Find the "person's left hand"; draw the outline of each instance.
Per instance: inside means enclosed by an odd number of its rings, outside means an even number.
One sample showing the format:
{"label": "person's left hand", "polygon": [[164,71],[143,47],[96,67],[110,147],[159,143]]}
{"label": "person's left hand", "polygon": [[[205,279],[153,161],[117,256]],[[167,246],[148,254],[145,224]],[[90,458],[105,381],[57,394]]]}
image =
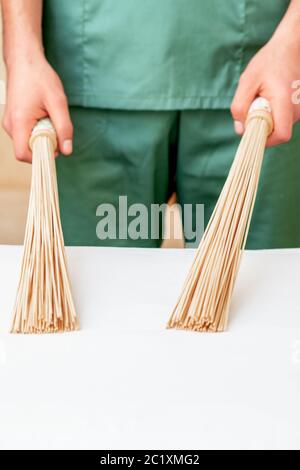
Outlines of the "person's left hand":
{"label": "person's left hand", "polygon": [[[269,100],[272,108],[274,124],[274,130],[268,140],[267,145],[271,146],[287,142],[291,139],[292,134],[293,124],[300,119],[300,91],[299,87],[300,73],[300,42],[294,41],[275,34],[269,42],[254,56],[241,76],[231,107],[231,111],[234,121],[235,129],[238,134],[242,134],[244,130],[244,125],[250,105],[257,96],[261,96]],[[298,85],[298,90],[295,89],[295,85]]]}

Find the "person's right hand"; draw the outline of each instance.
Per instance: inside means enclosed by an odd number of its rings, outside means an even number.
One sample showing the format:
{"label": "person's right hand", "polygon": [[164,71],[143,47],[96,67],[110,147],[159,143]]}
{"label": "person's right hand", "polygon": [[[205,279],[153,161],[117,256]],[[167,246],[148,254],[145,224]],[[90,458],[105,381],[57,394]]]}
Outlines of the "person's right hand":
{"label": "person's right hand", "polygon": [[63,86],[59,78],[42,53],[36,56],[29,58],[18,56],[7,68],[7,99],[3,122],[3,127],[13,140],[15,153],[16,158],[21,161],[31,162],[32,155],[29,146],[29,141],[32,130],[38,120],[44,117],[49,116],[56,130],[58,138],[58,151],[65,155],[70,155],[72,151],[73,128],[69,113],[67,99],[64,92]]}

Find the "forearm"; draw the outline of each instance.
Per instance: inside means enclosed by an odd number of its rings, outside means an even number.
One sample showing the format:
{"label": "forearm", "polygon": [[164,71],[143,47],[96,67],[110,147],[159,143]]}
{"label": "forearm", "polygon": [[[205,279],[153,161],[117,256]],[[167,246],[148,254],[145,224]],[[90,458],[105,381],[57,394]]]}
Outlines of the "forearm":
{"label": "forearm", "polygon": [[43,53],[42,38],[42,0],[1,0],[3,23],[3,54],[5,62],[8,68],[18,57],[22,56],[28,59],[36,53]]}
{"label": "forearm", "polygon": [[290,4],[287,11],[275,32],[274,36],[282,40],[285,44],[289,45],[293,44],[300,47],[300,0],[291,0]]}

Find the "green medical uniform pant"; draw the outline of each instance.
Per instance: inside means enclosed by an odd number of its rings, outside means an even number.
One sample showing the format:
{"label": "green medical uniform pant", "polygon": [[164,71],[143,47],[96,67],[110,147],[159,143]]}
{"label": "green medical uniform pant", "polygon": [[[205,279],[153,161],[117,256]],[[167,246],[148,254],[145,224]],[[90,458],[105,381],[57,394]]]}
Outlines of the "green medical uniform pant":
{"label": "green medical uniform pant", "polygon": [[[205,219],[207,223],[227,176],[240,139],[235,135],[229,110],[155,111],[144,111],[108,110],[78,107],[70,107],[75,132],[74,153],[70,158],[61,157],[57,158],[57,166],[61,211],[65,242],[69,245],[156,247],[160,245],[160,239],[118,239],[118,232],[116,239],[100,240],[97,235],[97,208],[102,204],[110,204],[117,208],[120,196],[127,196],[128,206],[141,203],[150,209],[151,204],[164,204],[175,189],[180,204],[204,204]],[[246,248],[256,249],[300,246],[300,127],[295,125],[293,138],[289,143],[266,150],[257,198]]]}

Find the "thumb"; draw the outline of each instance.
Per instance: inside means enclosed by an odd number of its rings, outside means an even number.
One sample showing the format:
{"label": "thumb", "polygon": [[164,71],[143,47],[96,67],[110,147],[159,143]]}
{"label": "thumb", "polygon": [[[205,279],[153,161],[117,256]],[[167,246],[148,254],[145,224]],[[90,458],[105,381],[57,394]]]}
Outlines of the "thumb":
{"label": "thumb", "polygon": [[70,155],[73,150],[73,127],[70,116],[67,100],[64,94],[54,97],[50,102],[48,106],[48,112],[56,131],[58,139],[58,146],[61,153],[65,155]]}
{"label": "thumb", "polygon": [[241,75],[237,89],[233,100],[231,106],[231,113],[234,120],[234,125],[236,133],[240,135],[243,134],[244,130],[245,123],[250,106],[257,95],[258,88],[251,76],[246,72]]}

